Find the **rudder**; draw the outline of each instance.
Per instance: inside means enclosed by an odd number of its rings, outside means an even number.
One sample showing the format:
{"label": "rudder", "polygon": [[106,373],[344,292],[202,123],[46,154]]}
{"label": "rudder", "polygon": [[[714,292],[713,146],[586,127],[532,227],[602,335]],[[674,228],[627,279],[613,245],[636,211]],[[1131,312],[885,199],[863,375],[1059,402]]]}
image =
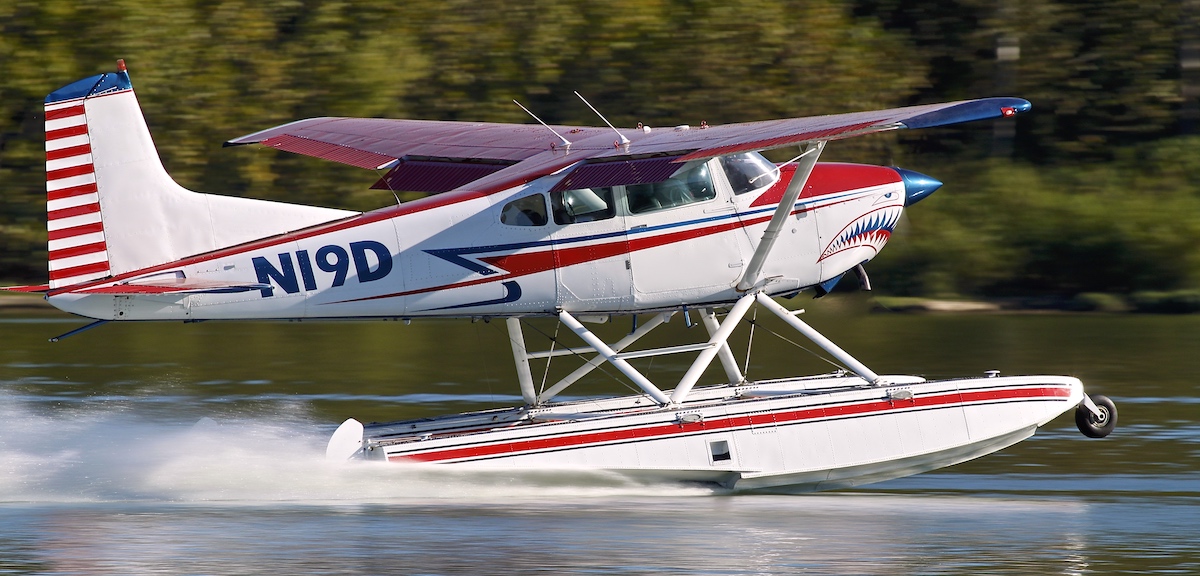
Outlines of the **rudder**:
{"label": "rudder", "polygon": [[50,288],[54,289],[114,276],[265,237],[283,233],[357,214],[349,211],[244,198],[197,193],[181,187],[165,171],[134,93],[124,61],[119,60],[116,72],[101,74],[72,83],[51,93],[45,100]]}
{"label": "rudder", "polygon": [[122,60],[118,62],[118,72],[101,74],[68,85],[50,94],[45,100],[47,200],[49,269],[49,287],[53,289],[107,276],[110,272],[109,257],[100,210],[99,196],[84,102],[87,97],[132,89]]}

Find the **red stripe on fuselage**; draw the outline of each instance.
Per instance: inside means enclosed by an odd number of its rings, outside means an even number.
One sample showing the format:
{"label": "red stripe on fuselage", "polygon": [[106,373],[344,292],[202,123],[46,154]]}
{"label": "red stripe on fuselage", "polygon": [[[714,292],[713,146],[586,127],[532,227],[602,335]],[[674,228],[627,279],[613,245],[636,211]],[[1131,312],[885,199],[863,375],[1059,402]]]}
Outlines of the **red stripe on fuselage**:
{"label": "red stripe on fuselage", "polygon": [[508,271],[508,277],[519,276],[536,273],[554,268],[556,264],[554,254],[551,250],[543,250],[535,252],[518,253],[507,255],[480,258],[480,260],[489,264]]}
{"label": "red stripe on fuselage", "polygon": [[630,251],[638,251],[693,239],[737,229],[748,224],[735,218],[728,222],[703,228],[689,229],[663,234],[645,237],[634,237],[629,240]]}
{"label": "red stripe on fuselage", "polygon": [[[449,284],[334,302],[330,304],[355,302],[400,297],[503,281],[509,279],[628,253],[657,247],[767,222],[773,217],[771,213],[759,217],[733,220],[718,225],[626,240],[576,247],[547,249],[539,252],[521,253],[502,256],[483,257],[479,260],[506,270],[507,274],[490,276]],[[793,215],[816,209],[810,206],[791,211]],[[822,206],[830,206],[853,200],[849,198]]]}
{"label": "red stripe on fuselage", "polygon": [[439,462],[559,449],[585,446],[625,440],[646,440],[699,432],[713,432],[756,425],[791,424],[806,421],[905,410],[916,408],[945,407],[957,404],[1043,398],[1070,397],[1070,388],[1044,386],[1027,388],[950,392],[895,401],[877,400],[856,403],[716,418],[695,423],[679,423],[661,424],[640,428],[601,431],[527,440],[512,440],[503,442],[409,454],[389,456],[389,460],[428,462]]}
{"label": "red stripe on fuselage", "polygon": [[[340,303],[364,301],[399,297],[502,281],[514,278],[611,257],[740,228],[748,224],[735,219],[729,223],[631,240],[623,240],[600,244],[563,248],[546,249],[541,251],[479,258],[481,261],[505,270],[507,274],[484,277],[456,283],[335,302]],[[749,222],[754,223],[769,220],[768,216]]]}
{"label": "red stripe on fuselage", "polygon": [[[823,163],[815,166],[798,198],[803,199],[830,194],[849,189],[858,189],[900,182],[899,173],[890,168],[869,165],[834,163]],[[781,177],[774,185],[752,202],[751,207],[778,204],[795,174],[796,164],[789,164],[780,169]]]}

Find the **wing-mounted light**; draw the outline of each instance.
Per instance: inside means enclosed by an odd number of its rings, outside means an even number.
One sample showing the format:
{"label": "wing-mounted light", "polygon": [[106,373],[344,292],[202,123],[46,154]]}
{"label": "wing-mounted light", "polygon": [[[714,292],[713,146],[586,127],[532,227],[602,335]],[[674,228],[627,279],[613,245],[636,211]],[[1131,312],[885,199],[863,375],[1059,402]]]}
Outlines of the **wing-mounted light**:
{"label": "wing-mounted light", "polygon": [[1017,114],[1029,111],[1032,107],[1031,103],[1023,99],[1008,97],[998,97],[973,100],[949,104],[933,111],[916,115],[900,121],[907,129],[916,129],[934,127],[965,122],[1013,116]]}

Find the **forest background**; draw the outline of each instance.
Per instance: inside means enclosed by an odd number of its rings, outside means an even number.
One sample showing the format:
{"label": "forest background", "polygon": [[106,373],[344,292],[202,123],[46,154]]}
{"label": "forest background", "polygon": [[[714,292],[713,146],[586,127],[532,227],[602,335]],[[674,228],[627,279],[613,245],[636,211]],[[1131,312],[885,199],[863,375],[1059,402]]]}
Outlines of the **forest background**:
{"label": "forest background", "polygon": [[619,126],[744,122],[999,95],[1026,97],[1035,108],[1016,119],[853,139],[830,145],[822,160],[898,165],[935,176],[947,185],[910,211],[888,247],[869,267],[877,290],[896,295],[1011,298],[1088,308],[1200,309],[1200,79],[1200,1],[1070,0],[718,0],[497,1],[237,0],[1,0],[0,5],[0,280],[40,284],[46,277],[43,97],[73,80],[114,69],[116,58],[124,58],[166,167],[181,185],[199,191],[365,210],[394,203],[390,192],[368,190],[376,176],[354,168],[256,147],[221,150],[222,141],[306,116],[350,116],[510,122],[531,121],[511,101],[516,98],[550,123],[596,125],[599,120],[571,94],[577,89]]}

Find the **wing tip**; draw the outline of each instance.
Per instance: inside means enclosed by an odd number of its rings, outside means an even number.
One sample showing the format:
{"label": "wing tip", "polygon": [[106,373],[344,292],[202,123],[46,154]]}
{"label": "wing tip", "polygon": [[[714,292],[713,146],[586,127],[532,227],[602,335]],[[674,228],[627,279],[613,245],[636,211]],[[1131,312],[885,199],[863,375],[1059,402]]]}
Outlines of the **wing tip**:
{"label": "wing tip", "polygon": [[993,97],[959,102],[899,121],[905,128],[912,129],[935,127],[980,120],[993,119],[1007,117],[1026,112],[1032,109],[1032,104],[1024,99],[1012,97]]}

